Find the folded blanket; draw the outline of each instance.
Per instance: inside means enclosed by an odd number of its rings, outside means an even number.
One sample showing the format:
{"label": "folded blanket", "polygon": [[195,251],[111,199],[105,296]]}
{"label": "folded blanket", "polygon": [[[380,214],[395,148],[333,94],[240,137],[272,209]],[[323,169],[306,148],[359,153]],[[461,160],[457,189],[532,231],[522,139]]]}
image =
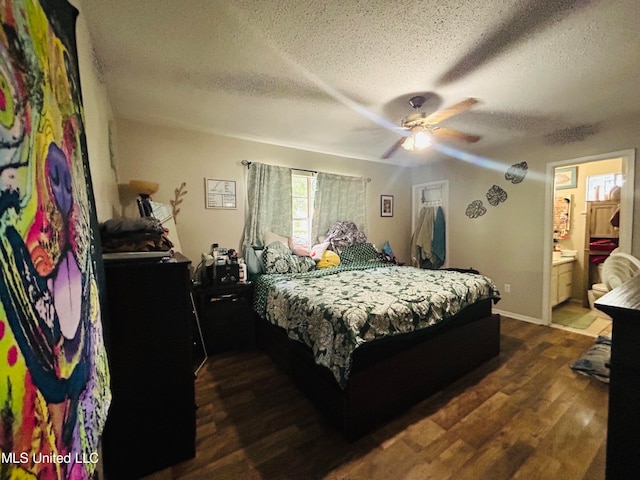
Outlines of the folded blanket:
{"label": "folded blanket", "polygon": [[107,253],[141,251],[167,251],[174,247],[167,235],[168,231],[164,228],[159,220],[154,217],[141,217],[139,218],[120,218],[108,220],[100,225],[100,233],[102,248],[102,252]]}
{"label": "folded blanket", "polygon": [[154,233],[160,235],[165,233],[165,229],[157,218],[153,217],[141,217],[137,218],[117,218],[108,220],[101,224],[100,225],[100,231],[101,235],[110,237],[128,235],[135,233]]}
{"label": "folded blanket", "polygon": [[604,383],[609,383],[610,370],[609,366],[611,354],[611,337],[599,336],[596,340],[595,345],[590,348],[585,354],[571,364],[571,369],[583,375],[589,376]]}

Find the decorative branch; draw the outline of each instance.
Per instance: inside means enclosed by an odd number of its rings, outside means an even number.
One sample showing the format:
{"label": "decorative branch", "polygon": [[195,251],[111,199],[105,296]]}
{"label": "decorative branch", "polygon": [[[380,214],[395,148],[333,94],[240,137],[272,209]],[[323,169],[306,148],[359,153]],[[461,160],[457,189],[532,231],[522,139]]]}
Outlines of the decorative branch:
{"label": "decorative branch", "polygon": [[177,223],[176,217],[180,211],[179,205],[183,202],[183,197],[189,192],[186,190],[184,190],[186,186],[186,182],[182,182],[180,186],[174,190],[175,198],[174,200],[170,200],[170,204],[172,207],[172,211],[174,219]]}

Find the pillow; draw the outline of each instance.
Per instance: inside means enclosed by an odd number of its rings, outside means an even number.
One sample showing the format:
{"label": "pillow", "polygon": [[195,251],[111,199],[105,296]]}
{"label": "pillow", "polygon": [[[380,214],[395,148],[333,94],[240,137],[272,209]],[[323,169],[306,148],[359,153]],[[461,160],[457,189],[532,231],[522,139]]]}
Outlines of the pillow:
{"label": "pillow", "polygon": [[303,273],[316,268],[315,262],[309,257],[299,256],[292,254],[288,247],[283,244],[279,241],[275,241],[268,245],[263,252],[263,260],[265,273],[272,274]]}
{"label": "pillow", "polygon": [[282,236],[273,232],[266,232],[264,237],[263,242],[265,246],[268,246],[274,242],[277,241],[281,242],[284,246],[288,248],[289,241],[288,237]]}
{"label": "pillow", "polygon": [[330,250],[326,250],[317,265],[318,268],[326,268],[340,265],[341,261],[339,255],[334,252]]}
{"label": "pillow", "polygon": [[571,369],[581,374],[588,376],[605,383],[609,383],[610,370],[609,367],[611,352],[611,338],[604,336],[599,336],[593,346],[578,359],[571,364]]}
{"label": "pillow", "polygon": [[346,264],[367,262],[376,260],[379,260],[379,254],[371,243],[354,243],[341,250],[340,257],[341,263]]}
{"label": "pillow", "polygon": [[308,256],[297,256],[297,255],[293,257],[295,257],[298,265],[299,273],[304,273],[313,270],[317,268],[315,261]]}
{"label": "pillow", "polygon": [[311,249],[309,256],[316,261],[320,261],[322,259],[323,255],[328,248],[330,244],[329,242],[324,242],[313,246]]}
{"label": "pillow", "polygon": [[247,266],[247,270],[252,279],[256,276],[264,273],[264,266],[262,260],[263,247],[245,246],[244,249],[244,259]]}
{"label": "pillow", "polygon": [[302,256],[310,256],[310,249],[308,244],[306,240],[302,238],[298,237],[290,237],[288,240],[288,245],[291,250],[295,255]]}

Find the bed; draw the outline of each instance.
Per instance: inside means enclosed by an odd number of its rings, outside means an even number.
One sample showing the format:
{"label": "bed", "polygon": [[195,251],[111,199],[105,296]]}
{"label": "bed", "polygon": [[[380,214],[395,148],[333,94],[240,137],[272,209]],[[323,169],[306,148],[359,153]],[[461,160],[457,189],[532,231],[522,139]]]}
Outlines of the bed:
{"label": "bed", "polygon": [[[341,265],[323,269],[303,268],[297,270],[285,249],[275,255],[280,262],[279,273],[266,273],[255,278],[253,307],[258,316],[258,342],[279,367],[290,374],[295,382],[347,439],[354,440],[386,420],[458,379],[499,353],[500,324],[498,315],[492,314],[492,303],[499,301],[499,292],[491,280],[482,275],[462,271],[427,270],[381,262],[375,249],[369,244],[348,246],[340,255]],[[268,259],[270,251],[271,244],[262,255]]]}

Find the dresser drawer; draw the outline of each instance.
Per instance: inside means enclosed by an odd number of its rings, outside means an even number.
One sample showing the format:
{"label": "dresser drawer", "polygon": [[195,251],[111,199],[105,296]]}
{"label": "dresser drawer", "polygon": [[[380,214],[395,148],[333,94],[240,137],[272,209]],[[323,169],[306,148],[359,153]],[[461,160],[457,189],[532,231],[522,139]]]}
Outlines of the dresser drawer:
{"label": "dresser drawer", "polygon": [[238,284],[237,286],[223,289],[212,289],[195,291],[198,298],[198,311],[205,346],[209,355],[224,351],[255,347],[255,328],[254,313],[252,307],[252,289],[246,285]]}

